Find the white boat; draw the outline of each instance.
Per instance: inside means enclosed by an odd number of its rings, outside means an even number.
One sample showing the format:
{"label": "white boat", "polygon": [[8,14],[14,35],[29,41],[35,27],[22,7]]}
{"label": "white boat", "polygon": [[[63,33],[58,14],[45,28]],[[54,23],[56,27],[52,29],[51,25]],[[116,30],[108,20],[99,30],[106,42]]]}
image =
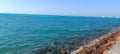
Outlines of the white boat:
{"label": "white boat", "polygon": [[116,18],[119,18],[117,15]]}

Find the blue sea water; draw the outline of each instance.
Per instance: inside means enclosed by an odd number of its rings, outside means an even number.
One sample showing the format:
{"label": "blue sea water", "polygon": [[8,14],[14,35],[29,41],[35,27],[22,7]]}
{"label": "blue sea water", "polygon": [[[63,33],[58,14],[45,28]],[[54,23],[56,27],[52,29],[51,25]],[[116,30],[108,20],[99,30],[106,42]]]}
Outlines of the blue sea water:
{"label": "blue sea water", "polygon": [[103,35],[104,35],[117,28],[120,26],[120,19],[118,18],[111,18],[107,17],[103,18],[101,17],[97,17],[79,16],[65,16],[47,15],[38,15],[20,14],[0,14],[0,54],[28,54],[33,53],[37,51],[42,51],[43,48],[44,50],[44,54],[48,52],[47,51],[46,48],[55,47],[52,49],[62,49],[66,47],[74,47],[66,50],[71,50],[76,47],[76,48],[81,45],[83,45],[90,41],[91,40],[101,37]]}

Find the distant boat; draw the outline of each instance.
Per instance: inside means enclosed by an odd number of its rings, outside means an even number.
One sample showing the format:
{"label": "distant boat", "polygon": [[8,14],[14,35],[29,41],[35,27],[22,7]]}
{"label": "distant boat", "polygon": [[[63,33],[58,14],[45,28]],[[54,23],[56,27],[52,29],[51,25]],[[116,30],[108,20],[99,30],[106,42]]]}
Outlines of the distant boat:
{"label": "distant boat", "polygon": [[102,16],[103,19],[105,16]]}
{"label": "distant boat", "polygon": [[116,18],[119,18],[117,15]]}

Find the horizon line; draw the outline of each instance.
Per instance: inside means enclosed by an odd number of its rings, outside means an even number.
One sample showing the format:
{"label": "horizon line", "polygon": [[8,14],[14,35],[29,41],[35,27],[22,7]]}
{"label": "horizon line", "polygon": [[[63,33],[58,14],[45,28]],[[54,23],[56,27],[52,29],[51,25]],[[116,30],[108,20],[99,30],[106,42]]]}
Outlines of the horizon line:
{"label": "horizon line", "polygon": [[1,14],[20,14],[33,15],[49,15],[53,16],[51,15],[62,16],[69,16],[78,17],[82,17],[80,16],[85,17],[83,16],[88,17],[104,17],[102,18],[107,17],[118,17],[119,19],[120,16],[99,16],[87,15],[67,15],[55,14],[45,14],[33,13],[0,13]]}

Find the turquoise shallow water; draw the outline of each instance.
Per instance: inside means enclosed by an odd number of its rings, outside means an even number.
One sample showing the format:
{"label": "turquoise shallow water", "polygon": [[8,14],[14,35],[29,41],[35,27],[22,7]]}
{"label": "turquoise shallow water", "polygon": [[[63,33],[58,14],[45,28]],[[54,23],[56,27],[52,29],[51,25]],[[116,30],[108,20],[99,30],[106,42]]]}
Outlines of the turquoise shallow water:
{"label": "turquoise shallow water", "polygon": [[[102,35],[106,34],[112,30],[119,27],[120,25],[120,19],[112,18],[92,17],[84,16],[65,16],[47,15],[37,15],[19,14],[0,14],[0,54],[28,54],[33,53],[37,51],[39,51],[39,53],[45,54],[49,51],[45,50],[49,48],[60,50],[66,48],[64,47],[69,47],[65,49],[72,51],[70,50],[74,49],[73,48],[78,46],[86,44],[89,41],[102,36]],[[55,51],[55,50],[51,50],[51,54],[53,54],[53,51]],[[44,51],[44,53],[42,52],[40,51]],[[68,48],[71,47],[71,49]]]}

